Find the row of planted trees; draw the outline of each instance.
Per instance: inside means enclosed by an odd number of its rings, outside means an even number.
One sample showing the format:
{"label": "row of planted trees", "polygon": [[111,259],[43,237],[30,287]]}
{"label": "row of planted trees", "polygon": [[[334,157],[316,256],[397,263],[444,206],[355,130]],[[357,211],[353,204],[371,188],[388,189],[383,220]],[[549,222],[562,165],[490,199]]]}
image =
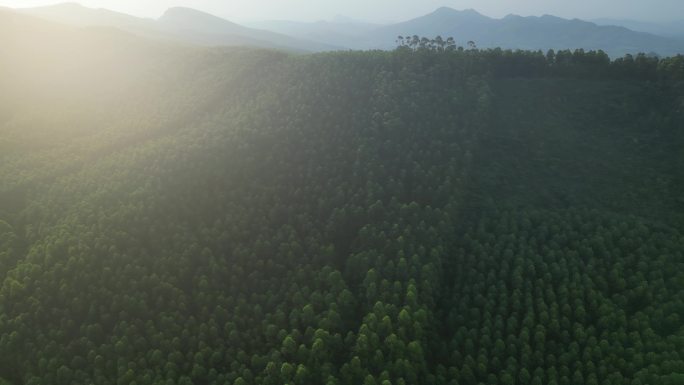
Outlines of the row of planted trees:
{"label": "row of planted trees", "polygon": [[[302,57],[247,51],[210,51],[193,73],[174,74],[189,90],[173,96],[178,103],[159,107],[159,114],[188,112],[181,124],[165,130],[143,122],[132,140],[52,178],[35,178],[27,204],[1,228],[2,241],[4,252],[25,254],[3,259],[3,281],[0,290],[0,376],[15,384],[299,384],[595,384],[676,384],[681,372],[682,236],[675,230],[597,211],[497,211],[500,201],[471,220],[463,207],[488,200],[468,193],[475,174],[488,172],[489,163],[475,161],[483,135],[490,131],[498,84],[479,63],[495,63],[496,52],[474,52],[463,55],[401,50],[394,52],[335,53]],[[528,54],[500,53],[507,59]],[[108,142],[106,134],[88,140]]]}
{"label": "row of planted trees", "polygon": [[672,57],[661,58],[656,55],[642,53],[611,59],[603,50],[565,49],[557,50],[551,49],[546,52],[540,50],[536,51],[515,50],[496,48],[478,49],[475,41],[468,41],[465,49],[452,37],[444,38],[440,36],[431,38],[414,36],[398,36],[396,41],[399,51],[420,52],[424,55],[446,53],[475,56],[480,59],[480,64],[494,75],[506,77],[515,76],[550,76],[616,79],[633,79],[659,81],[682,81],[684,77],[684,56],[680,55]]}

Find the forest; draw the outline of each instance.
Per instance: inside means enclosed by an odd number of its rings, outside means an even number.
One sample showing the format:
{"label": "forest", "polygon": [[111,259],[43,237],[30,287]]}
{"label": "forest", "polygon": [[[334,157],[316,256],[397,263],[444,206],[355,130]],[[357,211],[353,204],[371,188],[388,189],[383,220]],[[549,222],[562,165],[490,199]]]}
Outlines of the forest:
{"label": "forest", "polygon": [[421,384],[456,385],[680,385],[684,380],[684,58],[638,55],[612,60],[602,51],[537,52],[484,49],[450,39],[409,39],[393,51],[353,51],[303,55],[249,48],[203,48],[148,41],[106,29],[83,32],[40,26],[62,42],[45,46],[39,33],[26,34],[0,52],[0,194],[0,382],[12,385],[76,384],[159,385],[412,385]]}

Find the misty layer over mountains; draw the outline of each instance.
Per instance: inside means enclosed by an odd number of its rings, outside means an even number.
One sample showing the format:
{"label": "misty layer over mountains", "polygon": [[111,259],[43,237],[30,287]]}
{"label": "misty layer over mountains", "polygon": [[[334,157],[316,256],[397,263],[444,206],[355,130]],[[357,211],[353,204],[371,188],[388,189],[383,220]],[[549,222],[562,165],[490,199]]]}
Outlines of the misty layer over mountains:
{"label": "misty layer over mountains", "polygon": [[25,13],[58,22],[82,27],[95,26],[102,26],[113,27],[142,36],[184,41],[197,44],[220,46],[250,46],[298,51],[323,51],[341,48],[313,41],[307,41],[272,32],[245,27],[206,13],[192,9],[179,7],[169,9],[157,20],[141,18],[103,9],[92,9],[71,3],[67,3],[54,6],[43,7],[23,10]]}
{"label": "misty layer over mountains", "polygon": [[528,49],[532,50],[567,49],[603,50],[613,57],[643,52],[663,56],[671,56],[684,52],[684,26],[676,23],[661,25],[604,20],[594,23],[576,19],[570,20],[548,15],[540,17],[525,17],[510,15],[500,19],[490,18],[472,10],[458,11],[444,6],[433,13],[395,24],[381,25],[340,18],[336,20],[315,22],[271,21],[254,22],[243,26],[200,11],[187,8],[171,8],[157,20],[139,18],[102,9],[91,9],[69,3],[54,6],[26,9],[26,13],[59,22],[80,26],[111,26],[144,36],[180,40],[204,45],[247,46],[267,47],[304,52],[356,49],[391,49],[396,47],[396,36],[453,37],[462,45],[471,40],[480,48]]}

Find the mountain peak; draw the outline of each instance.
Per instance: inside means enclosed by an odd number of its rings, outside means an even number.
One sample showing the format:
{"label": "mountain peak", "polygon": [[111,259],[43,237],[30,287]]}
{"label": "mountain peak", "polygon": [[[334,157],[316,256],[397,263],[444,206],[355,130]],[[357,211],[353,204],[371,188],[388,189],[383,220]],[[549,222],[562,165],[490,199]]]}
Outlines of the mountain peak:
{"label": "mountain peak", "polygon": [[161,17],[162,18],[180,16],[205,16],[209,17],[218,18],[215,16],[210,14],[193,8],[185,7],[177,6],[179,7],[172,7],[167,9]]}
{"label": "mountain peak", "polygon": [[430,18],[441,20],[443,21],[456,20],[463,22],[464,21],[476,21],[488,19],[488,17],[483,15],[477,11],[473,9],[469,9],[459,10],[448,7],[440,7],[432,13],[426,16]]}
{"label": "mountain peak", "polygon": [[444,6],[435,10],[432,14],[443,15],[458,15],[481,16],[485,16],[480,13],[474,9],[470,8],[470,9],[459,10],[449,7]]}
{"label": "mountain peak", "polygon": [[180,7],[174,7],[168,8],[160,18],[160,20],[165,19],[182,19],[201,20],[217,22],[229,23],[229,21],[218,16],[211,14],[210,13],[192,8],[178,6]]}
{"label": "mountain peak", "polygon": [[185,7],[173,7],[168,9],[158,20],[163,23],[168,24],[173,24],[179,27],[194,29],[199,31],[212,32],[226,32],[226,28],[236,29],[241,27],[234,23],[220,17],[196,9]]}
{"label": "mountain peak", "polygon": [[458,12],[458,11],[450,7],[443,6],[438,8],[433,12],[436,13],[447,13]]}

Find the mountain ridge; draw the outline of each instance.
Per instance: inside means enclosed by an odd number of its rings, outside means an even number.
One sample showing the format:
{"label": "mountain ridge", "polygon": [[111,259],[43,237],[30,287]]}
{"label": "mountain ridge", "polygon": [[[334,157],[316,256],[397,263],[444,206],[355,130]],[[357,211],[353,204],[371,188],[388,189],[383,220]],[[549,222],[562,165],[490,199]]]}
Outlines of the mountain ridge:
{"label": "mountain ridge", "polygon": [[628,53],[649,52],[654,51],[661,55],[668,56],[684,52],[684,41],[630,30],[623,27],[609,26],[601,26],[588,21],[577,19],[566,19],[552,15],[532,16],[508,15],[499,19],[486,16],[470,10],[460,11],[447,7],[441,7],[435,12],[400,23],[382,27],[373,31],[374,37],[368,41],[366,48],[388,48],[392,46],[390,38],[405,34],[433,37],[437,35],[454,37],[460,44],[472,40],[481,48],[528,49],[534,50],[567,49],[604,50],[614,57],[622,56]]}
{"label": "mountain ridge", "polygon": [[645,32],[661,36],[682,39],[684,39],[684,20],[677,20],[668,22],[658,23],[654,22],[624,19],[601,18],[589,20],[599,25],[611,25],[624,27],[631,30],[639,32]]}
{"label": "mountain ridge", "polygon": [[69,25],[80,27],[97,26],[105,26],[118,28],[128,32],[150,38],[169,39],[203,45],[246,46],[253,46],[303,52],[309,52],[333,50],[340,48],[330,45],[303,40],[268,31],[253,29],[196,9],[185,7],[171,7],[157,19],[142,18],[102,8],[91,8],[72,2],[40,7],[16,9],[14,11]]}
{"label": "mountain ridge", "polygon": [[201,45],[252,46],[289,50],[297,52],[314,52],[347,49],[392,49],[396,47],[396,36],[406,35],[454,37],[461,46],[467,41],[473,41],[481,48],[493,48],[533,50],[568,49],[603,50],[613,57],[620,57],[626,54],[653,53],[662,56],[671,56],[684,53],[684,39],[633,30],[623,25],[604,25],[581,19],[567,19],[553,15],[525,16],[510,14],[500,18],[493,18],[482,14],[474,9],[459,10],[444,6],[436,9],[430,13],[397,23],[381,25],[345,19],[336,21],[300,22],[281,20],[248,23],[244,25],[230,21],[203,11],[187,7],[171,7],[157,19],[140,18],[104,9],[92,9],[72,2],[45,7],[22,9],[21,12],[68,24],[79,26],[105,25],[120,28],[143,36],[179,40]]}

